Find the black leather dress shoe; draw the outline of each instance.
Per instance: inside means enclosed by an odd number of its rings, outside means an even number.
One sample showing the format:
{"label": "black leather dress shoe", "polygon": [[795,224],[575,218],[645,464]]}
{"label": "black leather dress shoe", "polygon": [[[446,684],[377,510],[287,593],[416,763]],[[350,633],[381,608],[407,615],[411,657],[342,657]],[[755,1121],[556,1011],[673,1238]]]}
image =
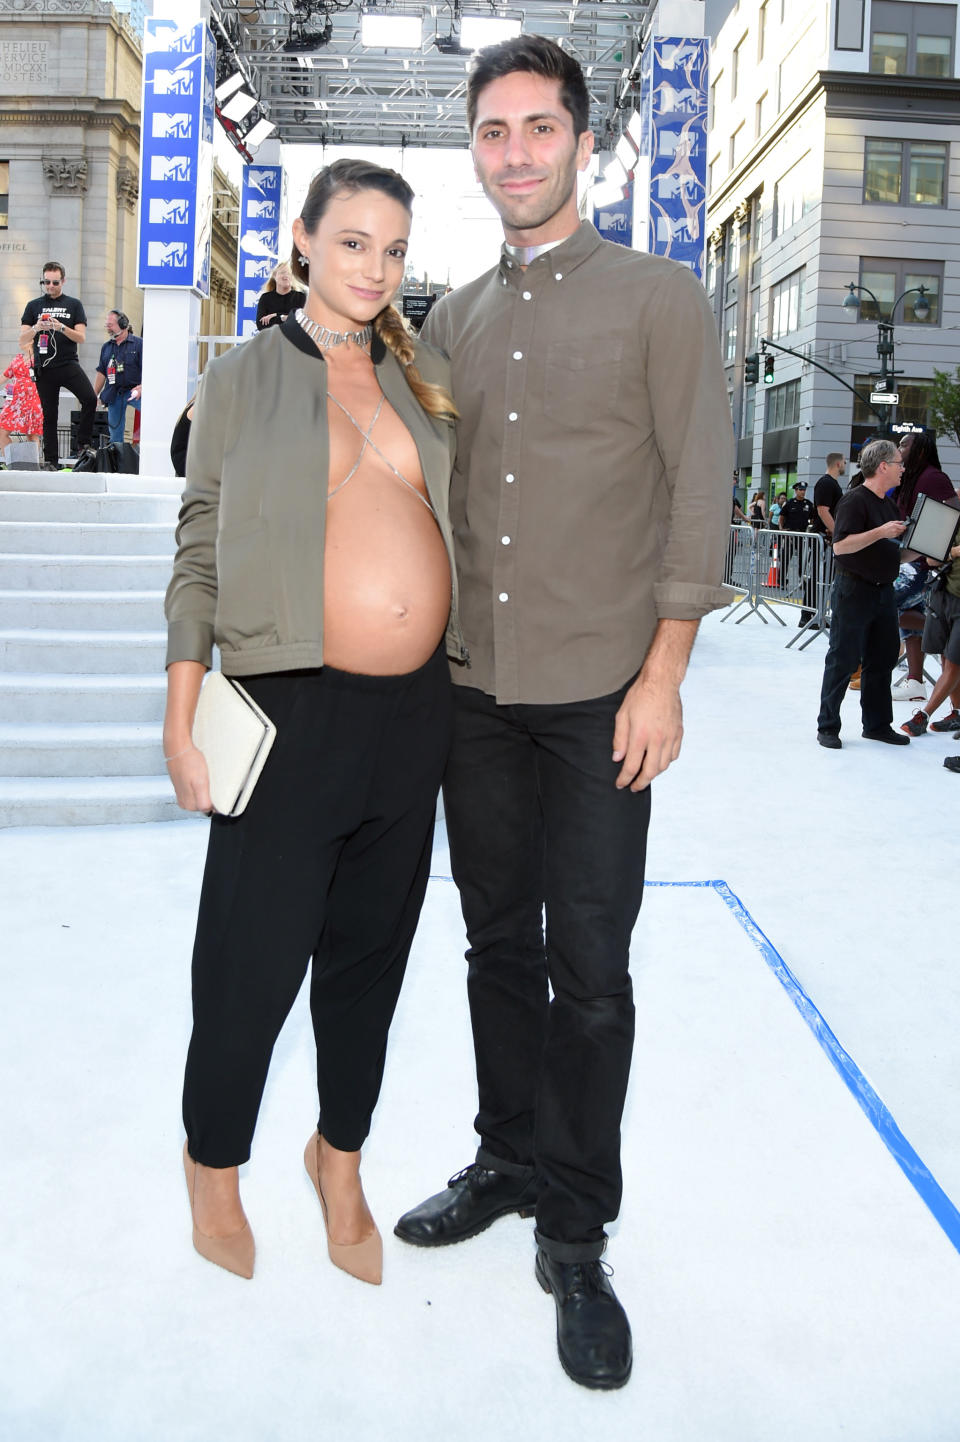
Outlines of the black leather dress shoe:
{"label": "black leather dress shoe", "polygon": [[554,1260],[538,1247],[535,1269],[540,1286],[554,1296],[557,1313],[557,1343],[560,1362],[568,1376],[577,1383],[593,1389],[612,1390],[621,1387],[629,1380],[632,1366],[632,1342],[629,1322],[600,1261],[562,1263]]}
{"label": "black leather dress shoe", "polygon": [[842,745],[841,738],[836,734],[820,730],[817,734],[817,739],[820,746],[829,749],[841,749]]}
{"label": "black leather dress shoe", "polygon": [[862,736],[867,739],[897,746],[902,746],[910,743],[910,736],[894,731],[892,727],[887,727],[874,730],[863,730]]}
{"label": "black leather dress shoe", "polygon": [[537,1197],[536,1183],[533,1178],[519,1178],[471,1164],[450,1179],[447,1189],[431,1197],[401,1217],[394,1229],[395,1235],[410,1244],[427,1247],[453,1244],[478,1235],[500,1217],[512,1213],[525,1217],[533,1216]]}

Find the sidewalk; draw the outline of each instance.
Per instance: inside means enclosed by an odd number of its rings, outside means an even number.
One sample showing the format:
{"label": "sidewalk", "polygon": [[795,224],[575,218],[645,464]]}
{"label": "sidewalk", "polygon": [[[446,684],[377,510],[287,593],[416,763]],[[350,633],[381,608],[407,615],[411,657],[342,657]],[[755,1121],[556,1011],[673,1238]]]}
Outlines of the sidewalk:
{"label": "sidewalk", "polygon": [[635,1332],[634,1379],[619,1394],[589,1394],[565,1379],[555,1358],[553,1306],[533,1281],[532,1223],[509,1217],[470,1243],[432,1253],[406,1248],[391,1235],[392,1220],[472,1159],[475,1099],[460,917],[441,828],[428,898],[392,1036],[383,1096],[364,1160],[365,1187],[385,1237],[384,1287],[366,1288],[331,1267],[301,1151],[315,1120],[310,1020],[301,994],[276,1051],[243,1196],[259,1246],[254,1282],[229,1277],[193,1254],[180,1158],[179,1090],[189,1022],[189,952],[207,828],[203,821],[129,827],[12,830],[0,833],[5,992],[0,1060],[6,1098],[0,1438],[18,1442],[265,1442],[307,1435],[356,1442],[430,1442],[483,1432],[502,1442],[581,1442],[943,1442],[960,1433],[960,1218],[955,897],[960,846],[948,824],[960,799],[960,781],[941,767],[960,739],[926,736],[899,750],[861,741],[854,695],[845,702],[843,752],[818,748],[815,720],[825,644],[785,652],[789,631],[753,619],[738,627],[708,618],[684,693],[687,731],[681,761],[656,785],[648,873],[651,883],[726,882],[723,886],[650,885],[635,938],[637,1046],[624,1132],[625,1203],[607,1253]]}

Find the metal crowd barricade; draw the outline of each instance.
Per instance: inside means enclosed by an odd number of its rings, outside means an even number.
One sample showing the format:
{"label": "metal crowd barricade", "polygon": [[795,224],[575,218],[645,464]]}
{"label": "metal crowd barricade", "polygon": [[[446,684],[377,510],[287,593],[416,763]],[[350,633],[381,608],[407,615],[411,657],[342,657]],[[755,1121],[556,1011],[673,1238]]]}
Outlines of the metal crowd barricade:
{"label": "metal crowd barricade", "polygon": [[787,624],[775,607],[788,605],[810,613],[808,620],[787,643],[788,649],[799,642],[802,650],[819,634],[825,632],[828,622],[830,592],[833,576],[832,550],[818,533],[799,533],[733,524],[730,528],[724,576],[725,582],[745,594],[732,604],[722,619],[726,621],[741,611],[736,624],[755,614],[767,625],[767,612],[783,626]]}

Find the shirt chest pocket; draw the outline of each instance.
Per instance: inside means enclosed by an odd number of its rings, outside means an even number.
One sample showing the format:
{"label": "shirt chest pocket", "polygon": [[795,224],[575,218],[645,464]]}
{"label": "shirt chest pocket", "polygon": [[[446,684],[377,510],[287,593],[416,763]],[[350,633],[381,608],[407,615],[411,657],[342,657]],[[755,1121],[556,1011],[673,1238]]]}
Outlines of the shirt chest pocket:
{"label": "shirt chest pocket", "polygon": [[544,412],[550,419],[563,426],[579,429],[610,414],[617,404],[621,380],[622,339],[614,338],[584,340],[574,334],[567,339],[551,343],[547,351],[544,399]]}

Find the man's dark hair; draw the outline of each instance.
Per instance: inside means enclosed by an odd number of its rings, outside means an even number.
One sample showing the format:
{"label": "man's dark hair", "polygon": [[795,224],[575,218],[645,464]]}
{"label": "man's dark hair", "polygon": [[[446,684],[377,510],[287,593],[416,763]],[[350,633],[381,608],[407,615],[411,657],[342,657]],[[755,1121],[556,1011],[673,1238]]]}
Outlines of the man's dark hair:
{"label": "man's dark hair", "polygon": [[828,469],[832,465],[838,463],[844,459],[844,452],[832,452],[827,454],[826,459],[826,465]]}
{"label": "man's dark hair", "polygon": [[491,82],[516,72],[526,72],[559,81],[562,102],[571,115],[576,139],[589,128],[589,95],[580,63],[549,39],[535,35],[523,35],[479,50],[467,79],[467,120],[469,133],[473,133],[480,94]]}
{"label": "man's dark hair", "polygon": [[911,512],[916,495],[918,480],[923,471],[930,467],[940,470],[942,469],[938,452],[935,433],[929,430],[912,434],[899,487],[893,498],[897,503],[903,515],[908,516]]}
{"label": "man's dark hair", "polygon": [[42,273],[45,274],[50,271],[56,270],[60,273],[61,283],[66,277],[66,272],[62,263],[56,260],[52,260],[45,263],[42,269]]}

